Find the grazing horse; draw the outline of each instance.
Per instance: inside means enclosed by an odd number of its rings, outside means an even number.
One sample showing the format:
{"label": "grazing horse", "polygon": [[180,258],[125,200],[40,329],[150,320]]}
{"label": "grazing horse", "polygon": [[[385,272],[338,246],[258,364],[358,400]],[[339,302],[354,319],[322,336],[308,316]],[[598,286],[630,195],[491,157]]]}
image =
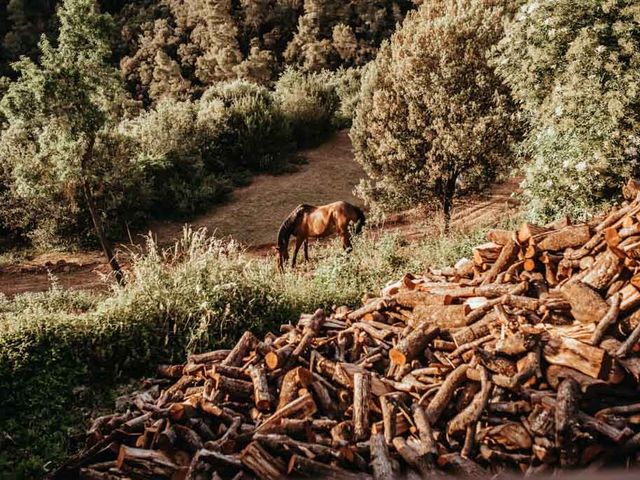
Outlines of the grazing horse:
{"label": "grazing horse", "polygon": [[304,204],[298,205],[284,221],[279,229],[277,241],[278,263],[281,272],[289,258],[288,249],[290,236],[294,236],[296,240],[295,248],[292,260],[292,266],[295,266],[299,249],[304,243],[304,259],[308,262],[308,238],[318,238],[338,233],[341,237],[344,250],[351,250],[349,224],[354,223],[355,233],[359,233],[365,223],[365,215],[360,208],[343,201],[340,201],[317,207]]}

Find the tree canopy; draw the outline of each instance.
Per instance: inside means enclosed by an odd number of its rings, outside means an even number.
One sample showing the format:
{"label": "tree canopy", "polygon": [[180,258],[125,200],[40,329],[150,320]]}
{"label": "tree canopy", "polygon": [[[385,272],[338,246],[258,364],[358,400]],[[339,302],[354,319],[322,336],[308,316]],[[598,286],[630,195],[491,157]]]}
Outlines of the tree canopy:
{"label": "tree canopy", "polygon": [[530,0],[522,6],[500,43],[495,64],[499,73],[511,87],[529,122],[529,130],[521,151],[528,159],[525,186],[526,204],[533,219],[545,220],[560,214],[569,214],[577,218],[584,218],[618,194],[623,180],[640,172],[640,135],[640,4],[625,0]]}
{"label": "tree canopy", "polygon": [[395,202],[404,205],[437,201],[442,205],[446,219],[450,215],[453,198],[459,183],[470,189],[489,183],[508,162],[512,140],[519,130],[508,88],[488,63],[488,52],[502,38],[505,1],[447,0],[442,2],[425,3],[415,12],[409,14],[401,27],[381,49],[375,61],[364,76],[360,102],[351,132],[357,160],[362,164],[369,178],[361,187],[361,191],[373,202]]}

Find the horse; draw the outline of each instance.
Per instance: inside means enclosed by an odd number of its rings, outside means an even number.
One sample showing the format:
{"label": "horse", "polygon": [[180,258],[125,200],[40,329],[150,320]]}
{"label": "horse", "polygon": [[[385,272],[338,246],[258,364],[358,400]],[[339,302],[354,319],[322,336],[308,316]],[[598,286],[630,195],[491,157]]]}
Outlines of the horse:
{"label": "horse", "polygon": [[363,211],[358,207],[343,201],[340,201],[321,206],[313,206],[306,204],[299,204],[282,223],[278,232],[276,250],[278,254],[278,266],[280,271],[284,271],[284,266],[289,260],[289,240],[291,236],[295,236],[296,242],[292,260],[292,267],[295,266],[299,249],[304,243],[304,260],[308,262],[308,239],[325,237],[337,233],[342,239],[343,248],[348,251],[351,249],[351,242],[349,225],[353,223],[356,234],[360,233],[365,223],[365,216]]}

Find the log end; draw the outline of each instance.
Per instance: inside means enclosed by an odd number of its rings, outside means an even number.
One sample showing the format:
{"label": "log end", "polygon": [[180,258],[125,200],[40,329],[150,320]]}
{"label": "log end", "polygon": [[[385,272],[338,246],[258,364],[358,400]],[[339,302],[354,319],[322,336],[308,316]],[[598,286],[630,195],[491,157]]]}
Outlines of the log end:
{"label": "log end", "polygon": [[398,350],[394,348],[392,348],[389,352],[389,357],[391,361],[395,364],[402,366],[406,364],[407,362],[407,358],[405,354]]}

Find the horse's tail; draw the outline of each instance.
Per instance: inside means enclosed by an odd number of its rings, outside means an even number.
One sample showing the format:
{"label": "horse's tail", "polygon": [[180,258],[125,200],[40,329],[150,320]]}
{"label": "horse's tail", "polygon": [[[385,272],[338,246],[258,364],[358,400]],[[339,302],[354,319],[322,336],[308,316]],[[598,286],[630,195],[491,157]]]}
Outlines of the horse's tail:
{"label": "horse's tail", "polygon": [[362,209],[356,206],[355,209],[357,217],[357,221],[355,227],[355,233],[357,234],[361,233],[362,230],[365,225],[366,221],[366,218],[364,213]]}

